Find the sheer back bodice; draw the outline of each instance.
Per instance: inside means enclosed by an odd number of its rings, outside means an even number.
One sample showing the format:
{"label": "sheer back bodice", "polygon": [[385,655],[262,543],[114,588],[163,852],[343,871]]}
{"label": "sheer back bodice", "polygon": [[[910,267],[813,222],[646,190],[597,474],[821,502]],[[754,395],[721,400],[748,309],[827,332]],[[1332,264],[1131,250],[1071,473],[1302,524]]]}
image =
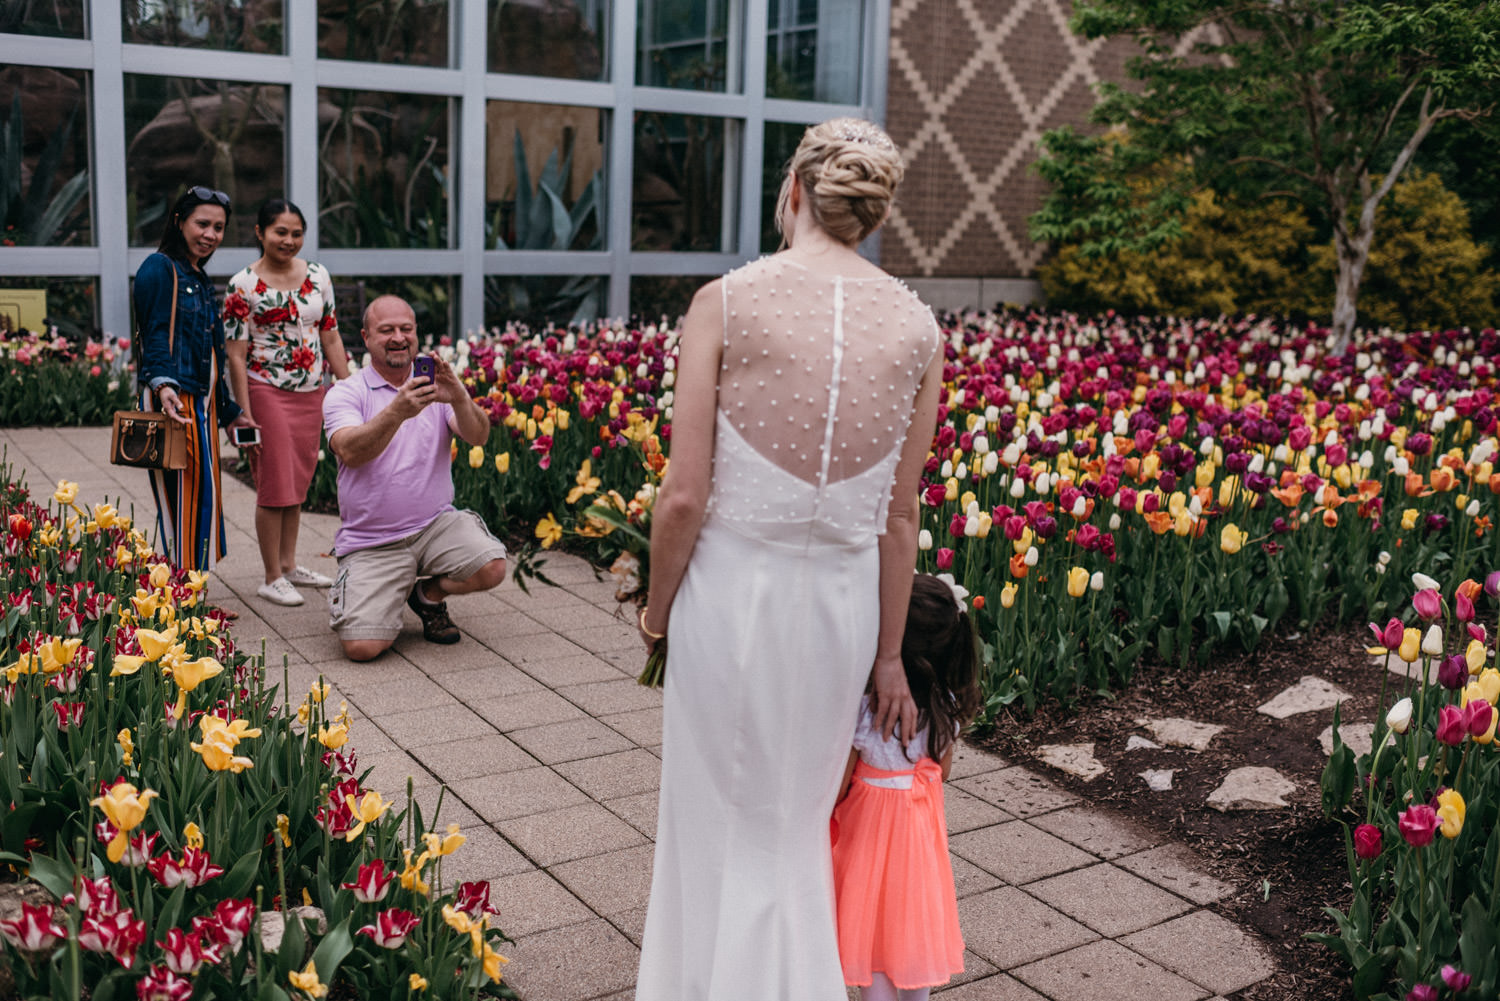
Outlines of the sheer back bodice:
{"label": "sheer back bodice", "polygon": [[939,335],[932,314],[908,288],[889,276],[854,277],[817,273],[781,257],[766,257],[730,273],[723,280],[724,344],[719,379],[712,510],[716,516],[743,523],[769,525],[817,524],[847,534],[882,533],[897,460],[910,422],[918,383],[938,347]]}

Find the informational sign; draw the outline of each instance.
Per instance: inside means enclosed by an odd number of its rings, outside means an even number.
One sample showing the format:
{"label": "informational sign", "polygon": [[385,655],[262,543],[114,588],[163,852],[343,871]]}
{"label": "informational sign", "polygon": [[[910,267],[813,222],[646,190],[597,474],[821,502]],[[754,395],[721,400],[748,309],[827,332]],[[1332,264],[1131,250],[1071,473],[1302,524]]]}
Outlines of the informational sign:
{"label": "informational sign", "polygon": [[29,289],[0,289],[0,332],[11,333],[21,330],[36,333],[44,333],[44,321],[47,315],[47,294],[45,290]]}

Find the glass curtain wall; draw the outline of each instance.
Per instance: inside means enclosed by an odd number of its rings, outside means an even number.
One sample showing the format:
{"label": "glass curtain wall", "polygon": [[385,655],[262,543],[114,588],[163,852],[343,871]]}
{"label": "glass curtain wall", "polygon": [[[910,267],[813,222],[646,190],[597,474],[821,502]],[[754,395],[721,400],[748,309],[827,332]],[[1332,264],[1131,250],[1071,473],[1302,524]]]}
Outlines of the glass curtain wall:
{"label": "glass curtain wall", "polygon": [[17,0],[0,7],[0,289],[26,292],[66,334],[130,332],[130,277],[157,244],[171,202],[187,185],[202,184],[228,193],[235,207],[224,243],[209,265],[220,281],[257,257],[253,217],[265,198],[287,196],[309,219],[304,254],[332,271],[347,337],[356,337],[361,304],[386,291],[409,298],[434,336],[512,324],[566,324],[639,312],[654,319],[680,311],[699,282],[776,247],[771,215],[786,160],[806,124],[844,113],[882,118],[888,11],[873,0],[133,0]]}

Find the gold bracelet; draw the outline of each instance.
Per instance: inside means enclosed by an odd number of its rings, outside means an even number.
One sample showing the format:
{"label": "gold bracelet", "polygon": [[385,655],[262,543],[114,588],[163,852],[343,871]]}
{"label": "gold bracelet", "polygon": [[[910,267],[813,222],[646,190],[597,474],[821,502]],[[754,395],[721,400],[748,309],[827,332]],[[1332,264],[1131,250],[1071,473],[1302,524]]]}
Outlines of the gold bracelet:
{"label": "gold bracelet", "polygon": [[638,616],[638,624],[641,631],[648,638],[654,640],[660,640],[666,637],[666,633],[656,633],[650,630],[645,624],[645,617],[647,609],[643,604],[640,609]]}

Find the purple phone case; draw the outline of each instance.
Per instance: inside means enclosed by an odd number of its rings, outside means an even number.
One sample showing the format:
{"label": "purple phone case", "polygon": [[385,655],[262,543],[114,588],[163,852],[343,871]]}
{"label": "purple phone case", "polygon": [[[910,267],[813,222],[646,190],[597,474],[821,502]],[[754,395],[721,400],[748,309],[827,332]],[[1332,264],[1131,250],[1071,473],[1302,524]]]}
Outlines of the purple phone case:
{"label": "purple phone case", "polygon": [[430,356],[424,355],[419,355],[415,360],[413,366],[413,377],[420,376],[426,377],[429,381],[433,381],[435,377],[435,365],[434,361]]}

